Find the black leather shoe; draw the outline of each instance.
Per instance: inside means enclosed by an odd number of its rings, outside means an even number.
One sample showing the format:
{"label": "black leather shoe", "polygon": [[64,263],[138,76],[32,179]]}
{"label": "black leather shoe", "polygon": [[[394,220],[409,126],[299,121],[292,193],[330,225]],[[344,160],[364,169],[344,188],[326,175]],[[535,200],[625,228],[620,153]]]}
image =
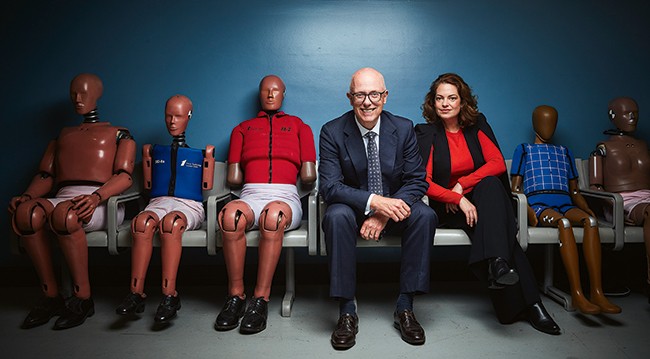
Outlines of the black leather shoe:
{"label": "black leather shoe", "polygon": [[177,311],[181,309],[180,295],[175,296],[169,295],[165,295],[162,299],[157,309],[153,320],[157,323],[163,323],[168,321],[172,319],[177,316]]}
{"label": "black leather shoe", "polygon": [[73,296],[67,300],[64,311],[56,321],[53,329],[58,330],[71,328],[83,324],[87,318],[95,314],[93,298],[83,299]]}
{"label": "black leather shoe", "polygon": [[541,302],[537,302],[531,306],[528,310],[528,319],[531,325],[536,329],[542,332],[553,335],[557,335],[561,334],[561,329],[557,324],[551,317]]}
{"label": "black leather shoe", "polygon": [[136,313],[142,313],[145,308],[145,303],[146,297],[144,297],[139,294],[131,292],[126,296],[122,302],[116,309],[116,314],[121,315],[126,315]]}
{"label": "black leather shoe", "polygon": [[239,319],[244,315],[246,300],[239,297],[240,296],[229,296],[226,301],[221,311],[218,315],[214,324],[214,328],[219,331],[224,331],[231,330],[235,328],[239,325]]}
{"label": "black leather shoe", "polygon": [[45,324],[53,317],[61,314],[65,306],[64,299],[60,296],[52,297],[42,296],[30,311],[24,320],[21,328],[28,329]]}
{"label": "black leather shoe", "polygon": [[358,324],[359,320],[357,314],[344,314],[339,317],[336,327],[331,336],[331,343],[334,348],[338,350],[345,350],[353,347],[356,343],[356,335],[358,332]]}
{"label": "black leather shoe", "polygon": [[413,345],[420,345],[425,343],[425,334],[424,330],[416,319],[413,311],[407,309],[399,312],[394,312],[394,327],[400,330],[402,340]]}
{"label": "black leather shoe", "polygon": [[266,327],[268,312],[268,303],[262,296],[257,298],[253,298],[242,318],[240,326],[240,332],[244,334],[254,334],[263,331]]}
{"label": "black leather shoe", "polygon": [[512,285],[516,284],[519,280],[518,273],[514,269],[510,268],[506,260],[500,257],[498,257],[489,259],[488,268],[488,275],[489,289],[501,289],[505,286]]}

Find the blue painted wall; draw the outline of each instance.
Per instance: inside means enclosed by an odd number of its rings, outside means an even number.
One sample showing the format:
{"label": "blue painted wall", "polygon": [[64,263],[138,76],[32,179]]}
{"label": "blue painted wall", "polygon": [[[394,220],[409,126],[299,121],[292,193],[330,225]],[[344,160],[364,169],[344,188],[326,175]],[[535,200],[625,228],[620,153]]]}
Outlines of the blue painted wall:
{"label": "blue painted wall", "polygon": [[[317,135],[322,124],[350,109],[345,95],[351,74],[360,67],[371,66],[383,72],[390,92],[386,109],[422,123],[420,106],[432,80],[440,73],[452,71],[461,74],[479,97],[479,107],[491,123],[508,159],[517,144],[532,140],[531,112],[540,103],[555,106],[561,115],[555,142],[569,145],[578,157],[586,157],[608,127],[607,102],[615,96],[634,96],[642,109],[638,135],[650,141],[650,120],[646,120],[645,109],[650,109],[650,20],[650,6],[644,1],[593,2],[589,1],[495,1],[444,0],[422,1],[342,1],[338,0],[238,1],[227,2],[203,1],[38,1],[5,3],[0,19],[0,96],[5,136],[0,154],[5,174],[1,180],[0,202],[7,203],[12,196],[22,192],[31,179],[48,141],[56,136],[61,127],[79,123],[68,98],[69,80],[80,72],[94,72],[103,79],[105,90],[99,105],[100,118],[129,128],[139,144],[170,142],[163,121],[164,101],[177,92],[191,97],[196,108],[186,136],[193,147],[215,144],[218,160],[225,160],[230,129],[257,112],[257,85],[262,76],[273,72],[283,78],[288,88],[284,111],[303,117]],[[0,266],[25,262],[9,255],[7,246],[0,246]],[[9,233],[7,216],[1,218],[0,233]]]}

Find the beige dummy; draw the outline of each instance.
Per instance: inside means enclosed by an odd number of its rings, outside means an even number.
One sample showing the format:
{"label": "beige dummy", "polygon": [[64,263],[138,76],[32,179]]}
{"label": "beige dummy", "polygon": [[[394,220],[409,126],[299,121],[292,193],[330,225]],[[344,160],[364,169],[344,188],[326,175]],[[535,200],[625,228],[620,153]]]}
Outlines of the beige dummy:
{"label": "beige dummy", "polygon": [[[546,197],[542,194],[534,197],[528,192],[529,204],[534,205],[541,200],[554,205],[546,208],[542,204],[538,209],[539,217],[530,205],[528,209],[528,220],[531,226],[557,227],[559,231],[560,249],[560,254],[568,276],[573,306],[585,314],[612,313],[621,313],[621,308],[609,302],[603,294],[601,272],[601,248],[598,227],[593,211],[588,207],[586,202],[579,190],[577,177],[572,179],[567,178],[570,199],[555,203],[553,198]],[[534,110],[532,118],[535,135],[535,145],[547,144],[552,146],[550,142],[555,131],[558,119],[557,111],[553,107],[547,106],[539,106]],[[577,247],[572,229],[572,225],[582,226],[584,230],[583,249],[589,275],[590,284],[590,295],[588,300],[583,293],[580,281],[579,262]],[[525,192],[523,186],[525,179],[520,175],[512,175],[512,191],[519,193]],[[562,214],[560,208],[571,208]]]}

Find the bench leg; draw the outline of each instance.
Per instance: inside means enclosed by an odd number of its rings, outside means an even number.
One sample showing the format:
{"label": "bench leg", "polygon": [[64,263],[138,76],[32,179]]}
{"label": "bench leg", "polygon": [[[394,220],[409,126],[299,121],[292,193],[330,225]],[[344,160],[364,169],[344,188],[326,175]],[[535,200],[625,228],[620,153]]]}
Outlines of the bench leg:
{"label": "bench leg", "polygon": [[575,311],[575,309],[572,305],[571,295],[561,290],[553,285],[553,274],[555,246],[550,244],[545,247],[544,272],[544,279],[542,291],[549,297],[563,306],[566,311]]}
{"label": "bench leg", "polygon": [[281,315],[284,317],[290,317],[293,303],[295,296],[295,268],[294,249],[290,247],[285,248],[286,276],[285,282],[286,284],[285,293],[283,298],[282,305]]}

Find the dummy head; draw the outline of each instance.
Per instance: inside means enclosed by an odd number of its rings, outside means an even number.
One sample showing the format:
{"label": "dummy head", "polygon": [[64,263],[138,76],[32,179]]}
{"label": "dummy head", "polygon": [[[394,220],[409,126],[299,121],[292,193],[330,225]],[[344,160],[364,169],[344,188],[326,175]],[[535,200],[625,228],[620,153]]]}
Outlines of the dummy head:
{"label": "dummy head", "polygon": [[535,143],[546,143],[550,142],[556,128],[558,120],[558,114],[556,109],[550,106],[542,105],[535,108],[532,116],[533,126],[536,136]]}
{"label": "dummy head", "polygon": [[383,110],[383,107],[387,100],[388,94],[383,75],[378,71],[372,68],[363,68],[356,71],[352,76],[348,94],[347,95],[353,108],[356,118],[362,126],[367,129],[371,129],[376,125]]}
{"label": "dummy head", "polygon": [[262,110],[269,112],[277,111],[281,108],[284,98],[286,88],[281,78],[275,75],[268,75],[261,80],[259,87],[259,97]]}
{"label": "dummy head", "polygon": [[192,115],[193,106],[191,101],[188,97],[181,95],[175,95],[167,99],[165,111],[165,120],[168,132],[173,136],[177,136],[183,134],[187,127],[189,121]]}
{"label": "dummy head", "polygon": [[103,85],[99,77],[93,74],[86,73],[82,73],[73,78],[70,85],[70,98],[74,105],[77,114],[84,115],[96,109],[97,107],[97,101],[101,96],[103,92]]}
{"label": "dummy head", "polygon": [[635,132],[638,120],[638,105],[634,99],[627,97],[620,97],[614,99],[609,102],[609,115],[610,119],[618,129],[624,132]]}

